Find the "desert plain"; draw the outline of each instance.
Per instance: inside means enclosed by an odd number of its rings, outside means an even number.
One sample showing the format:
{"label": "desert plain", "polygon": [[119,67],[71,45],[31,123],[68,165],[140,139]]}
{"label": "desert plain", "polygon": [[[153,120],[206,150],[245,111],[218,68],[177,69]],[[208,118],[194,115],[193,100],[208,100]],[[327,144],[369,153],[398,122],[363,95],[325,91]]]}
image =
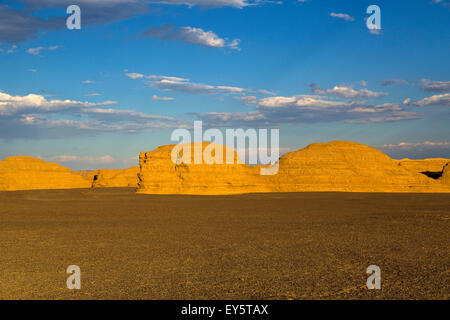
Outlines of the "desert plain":
{"label": "desert plain", "polygon": [[[285,193],[209,196],[135,194],[133,188],[19,191],[0,193],[0,240],[2,244],[0,259],[0,299],[449,299],[449,240],[450,196],[445,194],[315,193]],[[66,286],[66,267],[73,264],[81,268],[82,290],[68,290]],[[366,268],[373,263],[381,268],[382,290],[366,289]]]}
{"label": "desert plain", "polygon": [[[0,163],[0,299],[449,299],[450,192],[448,159],[394,160],[373,148],[349,142],[334,142],[326,144],[316,144],[281,157],[278,175],[265,177],[258,175],[259,168],[238,164],[230,166],[199,166],[170,163],[170,147],[161,147],[152,152],[141,153],[140,166],[124,170],[108,170],[72,172],[67,168],[28,157],[12,157]],[[66,268],[75,264],[81,268],[81,290],[68,290]],[[375,264],[381,268],[381,290],[368,290],[366,268]]]}

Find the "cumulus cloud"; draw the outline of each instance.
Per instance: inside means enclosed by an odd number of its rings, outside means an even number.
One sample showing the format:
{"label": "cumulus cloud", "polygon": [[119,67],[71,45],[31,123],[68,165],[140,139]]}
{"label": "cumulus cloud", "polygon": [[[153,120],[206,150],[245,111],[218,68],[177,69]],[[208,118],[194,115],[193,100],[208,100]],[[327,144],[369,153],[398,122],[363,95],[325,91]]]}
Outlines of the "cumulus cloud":
{"label": "cumulus cloud", "polygon": [[91,107],[111,105],[117,103],[113,101],[107,101],[99,103],[94,103],[71,100],[47,100],[44,96],[35,94],[29,94],[25,96],[13,96],[6,93],[0,92],[0,116],[10,116],[25,113],[35,112],[44,113],[49,113],[60,112],[71,109],[78,109],[82,107]]}
{"label": "cumulus cloud", "polygon": [[168,116],[152,115],[132,110],[122,110],[103,107],[116,104],[113,100],[96,103],[66,99],[67,100],[47,100],[43,95],[31,94],[23,96],[14,96],[0,91],[0,138],[11,138],[24,137],[28,138],[49,137],[60,137],[79,134],[92,134],[104,132],[135,132],[148,130],[156,128],[168,128],[179,127],[184,124],[179,120]]}
{"label": "cumulus cloud", "polygon": [[331,108],[348,107],[354,105],[354,102],[344,102],[332,100],[327,100],[319,98],[321,97],[310,95],[300,95],[296,96],[290,97],[285,97],[281,96],[264,98],[259,101],[259,106],[267,108],[297,107],[307,109],[311,109],[313,110]]}
{"label": "cumulus cloud", "polygon": [[403,103],[404,105],[411,106],[421,107],[432,106],[450,106],[450,93],[445,93],[447,94],[434,95],[417,101],[413,101],[409,98],[405,99]]}
{"label": "cumulus cloud", "polygon": [[441,93],[442,92],[449,92],[450,90],[450,81],[434,81],[427,79],[422,79],[420,80],[421,84],[421,89],[424,91]]}
{"label": "cumulus cloud", "polygon": [[336,18],[342,19],[348,21],[353,21],[355,20],[354,17],[351,16],[347,14],[341,13],[336,13],[332,12],[331,14],[330,12],[330,16]]}
{"label": "cumulus cloud", "polygon": [[316,94],[323,95],[331,95],[347,99],[375,98],[389,95],[385,92],[377,92],[371,91],[365,88],[357,90],[349,86],[341,85],[336,86],[331,89],[324,90],[319,88],[316,84],[311,84],[310,87],[312,92]]}
{"label": "cumulus cloud", "polygon": [[227,39],[221,38],[212,31],[204,31],[204,29],[187,26],[176,29],[172,24],[165,24],[159,27],[151,27],[140,35],[143,37],[148,37],[157,38],[164,41],[180,41],[186,43],[194,44],[211,48],[222,48],[227,47],[232,49],[239,50],[240,39],[235,39],[230,41]]}
{"label": "cumulus cloud", "polygon": [[383,151],[393,158],[401,159],[406,158],[418,159],[431,158],[450,158],[450,142],[442,142],[427,141],[423,142],[401,142],[397,143],[385,144],[379,147]]}
{"label": "cumulus cloud", "polygon": [[419,119],[423,117],[423,114],[405,110],[398,104],[392,103],[388,103],[376,105],[370,104],[364,101],[342,101],[324,98],[316,95],[299,95],[288,97],[280,96],[263,98],[259,100],[255,111],[237,113],[213,112],[194,115],[205,122],[205,125],[216,126],[247,126],[260,127],[296,123],[334,122],[339,121],[358,123],[370,123],[400,121]]}

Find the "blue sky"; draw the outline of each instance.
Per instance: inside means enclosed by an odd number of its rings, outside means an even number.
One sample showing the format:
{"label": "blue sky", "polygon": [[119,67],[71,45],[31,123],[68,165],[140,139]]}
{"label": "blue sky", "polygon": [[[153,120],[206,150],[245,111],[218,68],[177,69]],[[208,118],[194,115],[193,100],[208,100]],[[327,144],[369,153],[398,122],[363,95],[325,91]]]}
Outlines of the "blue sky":
{"label": "blue sky", "polygon": [[[80,0],[0,1],[0,158],[16,155],[31,155],[58,162],[73,169],[120,168],[135,165],[140,151],[147,151],[170,142],[173,129],[192,126],[194,120],[203,120],[204,126],[223,128],[280,128],[280,146],[286,150],[295,150],[314,142],[349,140],[371,145],[396,158],[450,157],[450,91],[449,0],[392,1],[337,1],[309,0],[256,1],[238,0]],[[381,32],[373,33],[366,28],[367,6],[377,4],[381,10]],[[76,3],[81,9],[81,30],[67,30],[65,8]]]}

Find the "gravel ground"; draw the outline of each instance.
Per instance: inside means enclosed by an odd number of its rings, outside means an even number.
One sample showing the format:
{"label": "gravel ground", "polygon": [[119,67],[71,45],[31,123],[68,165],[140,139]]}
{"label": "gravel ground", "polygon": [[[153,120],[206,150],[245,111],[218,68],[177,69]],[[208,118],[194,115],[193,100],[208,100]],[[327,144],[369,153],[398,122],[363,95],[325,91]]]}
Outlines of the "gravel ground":
{"label": "gravel ground", "polygon": [[[177,196],[137,195],[129,188],[94,189],[0,192],[0,299],[449,299],[450,195],[439,194],[300,193],[284,194],[256,194],[232,196]],[[66,267],[77,264],[81,269],[82,290],[69,290],[66,286]],[[370,264],[381,267],[382,290],[368,290],[366,269]]]}

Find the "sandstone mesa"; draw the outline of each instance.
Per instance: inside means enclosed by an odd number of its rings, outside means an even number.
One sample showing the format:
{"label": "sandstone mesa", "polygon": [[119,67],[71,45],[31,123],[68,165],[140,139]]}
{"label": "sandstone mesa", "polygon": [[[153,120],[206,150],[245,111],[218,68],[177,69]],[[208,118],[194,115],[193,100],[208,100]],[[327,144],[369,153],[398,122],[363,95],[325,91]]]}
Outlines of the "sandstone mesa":
{"label": "sandstone mesa", "polygon": [[[136,187],[139,194],[180,194],[203,195],[220,195],[250,193],[318,191],[364,192],[450,192],[450,159],[398,160],[392,159],[377,149],[359,143],[340,141],[334,141],[327,143],[314,143],[303,149],[287,153],[280,158],[278,174],[271,176],[260,176],[260,166],[249,166],[240,161],[239,156],[232,150],[235,160],[233,164],[196,164],[174,163],[171,158],[172,149],[176,145],[164,145],[150,152],[141,152],[139,159],[140,166],[121,170],[99,170],[74,172],[57,164],[30,157],[13,157],[0,161],[0,190],[68,189],[73,188]],[[208,143],[201,143],[202,149],[222,150],[224,156],[229,148]],[[192,160],[194,156],[194,143],[190,145]]]}
{"label": "sandstone mesa", "polygon": [[13,157],[7,158],[0,162],[0,190],[5,190],[9,191],[16,190],[54,189],[88,188],[92,185],[82,177],[78,175],[71,173],[70,169],[59,165],[59,164],[47,162],[36,158],[24,156]]}
{"label": "sandstone mesa", "polygon": [[162,146],[151,152],[144,152],[140,154],[140,181],[137,192],[147,194],[194,194],[203,195],[272,192],[331,191],[352,192],[450,192],[450,188],[439,179],[433,179],[411,169],[409,170],[377,149],[358,143],[342,141],[334,141],[327,143],[314,143],[303,149],[286,154],[279,159],[279,171],[277,175],[269,176],[260,176],[259,171],[259,166],[250,167],[244,164],[224,164],[218,165],[196,164],[175,164],[171,161],[170,154],[173,146]]}

